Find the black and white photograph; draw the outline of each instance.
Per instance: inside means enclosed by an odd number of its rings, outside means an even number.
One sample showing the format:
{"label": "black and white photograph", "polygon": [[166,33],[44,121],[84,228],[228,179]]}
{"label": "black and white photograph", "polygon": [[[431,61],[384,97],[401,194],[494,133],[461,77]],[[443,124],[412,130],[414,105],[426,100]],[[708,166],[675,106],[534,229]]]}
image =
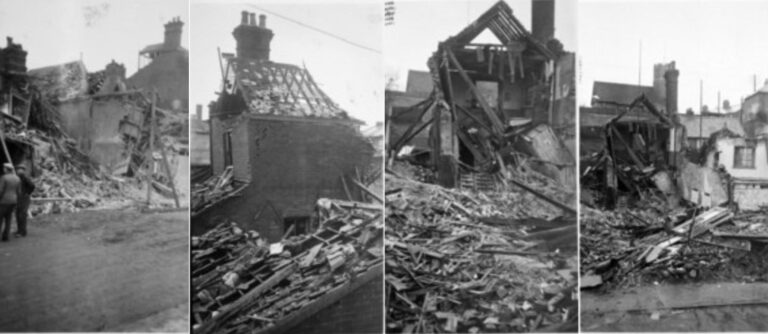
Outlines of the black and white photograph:
{"label": "black and white photograph", "polygon": [[0,0],[0,249],[0,332],[107,332],[220,334],[425,333],[768,332],[768,41],[759,35],[768,30],[768,1],[745,0]]}
{"label": "black and white photograph", "polygon": [[768,41],[756,37],[767,28],[768,3],[755,1],[734,2],[726,1],[583,1],[579,3],[579,26],[580,78],[579,82],[580,180],[581,331],[592,332],[768,332],[768,267],[766,245],[768,238],[768,80],[764,51],[768,49]]}
{"label": "black and white photograph", "polygon": [[0,212],[2,231],[0,248],[0,332],[189,332],[189,189],[188,104],[187,1],[0,1],[0,33],[5,38],[0,48],[0,162],[4,171],[0,179]]}
{"label": "black and white photograph", "polygon": [[385,71],[386,140],[385,319],[387,333],[577,332],[578,326],[576,171],[575,3],[544,0],[512,1],[390,1],[385,3],[384,61]]}
{"label": "black and white photograph", "polygon": [[381,46],[383,19],[382,4],[376,1],[314,1],[234,3],[195,1],[191,2],[191,95],[196,111],[191,117],[191,281],[192,332],[197,333],[381,333],[383,329],[383,140],[384,136]]}

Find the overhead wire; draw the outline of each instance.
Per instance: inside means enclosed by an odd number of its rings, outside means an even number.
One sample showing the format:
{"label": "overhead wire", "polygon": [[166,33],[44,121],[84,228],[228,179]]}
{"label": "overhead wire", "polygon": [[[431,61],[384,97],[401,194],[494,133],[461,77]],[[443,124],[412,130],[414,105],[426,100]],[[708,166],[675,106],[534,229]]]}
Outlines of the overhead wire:
{"label": "overhead wire", "polygon": [[383,53],[380,50],[370,47],[364,45],[350,40],[344,37],[337,35],[333,33],[310,25],[278,13],[260,7],[255,5],[249,4],[249,6],[260,11],[262,11],[272,15],[314,31],[325,35],[341,41],[350,45],[369,51],[379,54]]}

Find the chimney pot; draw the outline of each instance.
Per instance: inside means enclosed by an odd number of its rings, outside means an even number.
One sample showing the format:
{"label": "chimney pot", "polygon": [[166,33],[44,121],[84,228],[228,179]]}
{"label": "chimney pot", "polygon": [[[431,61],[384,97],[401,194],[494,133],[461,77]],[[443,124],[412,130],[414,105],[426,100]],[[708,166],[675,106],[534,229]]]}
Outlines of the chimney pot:
{"label": "chimney pot", "polygon": [[266,15],[262,14],[260,15],[259,16],[259,27],[264,28],[266,28]]}
{"label": "chimney pot", "polygon": [[233,35],[237,43],[237,57],[240,58],[260,60],[269,60],[270,44],[274,34],[270,29],[266,28],[266,20],[264,15],[259,16],[260,21],[258,27],[255,22],[255,13],[249,13],[249,18],[253,20],[253,24],[249,25],[240,25],[233,30]]}
{"label": "chimney pot", "polygon": [[197,120],[202,120],[202,116],[203,106],[201,104],[197,104],[196,107],[196,116]]}
{"label": "chimney pot", "polygon": [[256,25],[255,13],[250,13],[249,16],[249,25],[254,26]]}
{"label": "chimney pot", "polygon": [[248,17],[249,15],[247,11],[242,11],[241,14],[241,25],[248,25]]}
{"label": "chimney pot", "polygon": [[171,21],[165,24],[165,32],[164,47],[167,49],[177,49],[181,44],[181,39],[183,22],[177,17],[171,19]]}

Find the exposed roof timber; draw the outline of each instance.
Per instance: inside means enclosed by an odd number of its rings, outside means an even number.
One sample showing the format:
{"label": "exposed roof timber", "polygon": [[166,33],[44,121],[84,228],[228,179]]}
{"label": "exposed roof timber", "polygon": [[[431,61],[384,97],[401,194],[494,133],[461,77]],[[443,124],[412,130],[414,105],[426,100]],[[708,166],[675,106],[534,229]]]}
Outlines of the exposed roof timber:
{"label": "exposed roof timber", "polygon": [[485,12],[480,17],[465,28],[455,36],[451,37],[446,41],[448,44],[463,45],[467,45],[483,31],[487,28],[505,45],[522,40],[531,44],[536,50],[544,55],[549,59],[553,59],[554,55],[544,44],[535,39],[515,17],[511,8],[504,1],[499,1]]}
{"label": "exposed roof timber", "polygon": [[619,103],[611,103],[615,105],[627,107],[627,109],[620,114],[613,118],[609,123],[610,124],[616,123],[622,118],[630,111],[636,107],[640,105],[644,106],[648,111],[659,119],[663,123],[671,127],[675,126],[675,123],[669,118],[658,110],[648,98],[645,93],[634,100],[631,104],[627,105]]}
{"label": "exposed roof timber", "polygon": [[266,100],[256,91],[275,93],[283,96],[281,104],[293,106],[288,109],[281,109],[298,116],[344,118],[348,117],[345,112],[336,105],[316,84],[307,70],[294,65],[258,61],[247,59],[236,58],[229,61],[236,75],[235,83],[250,109],[264,109],[257,104],[252,107],[249,101]]}

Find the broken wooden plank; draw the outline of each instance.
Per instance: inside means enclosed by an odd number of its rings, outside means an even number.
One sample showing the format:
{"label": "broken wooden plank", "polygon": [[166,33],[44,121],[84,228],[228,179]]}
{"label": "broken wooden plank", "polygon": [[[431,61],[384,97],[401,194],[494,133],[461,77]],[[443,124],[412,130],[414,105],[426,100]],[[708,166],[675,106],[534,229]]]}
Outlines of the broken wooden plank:
{"label": "broken wooden plank", "polygon": [[383,204],[384,202],[381,197],[373,192],[361,183],[356,180],[352,180],[355,185],[357,186],[364,192],[375,199],[378,202]]}
{"label": "broken wooden plank", "polygon": [[494,112],[466,72],[453,53],[448,47],[444,47],[450,61],[457,70],[462,78],[469,87],[473,94],[480,104],[483,110],[490,121],[493,129],[494,129],[493,136],[499,137],[503,134],[504,128],[503,124],[499,118]]}
{"label": "broken wooden plank", "polygon": [[266,281],[259,285],[231,304],[225,306],[221,309],[219,314],[201,325],[197,332],[201,334],[211,334],[217,332],[219,328],[234,317],[238,316],[244,308],[248,307],[252,303],[260,298],[261,295],[278,284],[293,273],[298,269],[298,265],[292,263],[275,274]]}
{"label": "broken wooden plank", "polygon": [[753,235],[747,234],[732,233],[716,231],[712,231],[712,235],[716,237],[727,238],[737,239],[750,240],[768,240],[768,234],[757,234]]}
{"label": "broken wooden plank", "polygon": [[511,182],[521,188],[531,193],[537,197],[559,208],[567,213],[575,215],[578,214],[576,210],[556,200],[551,198],[532,188],[519,181],[512,179],[510,179]]}

